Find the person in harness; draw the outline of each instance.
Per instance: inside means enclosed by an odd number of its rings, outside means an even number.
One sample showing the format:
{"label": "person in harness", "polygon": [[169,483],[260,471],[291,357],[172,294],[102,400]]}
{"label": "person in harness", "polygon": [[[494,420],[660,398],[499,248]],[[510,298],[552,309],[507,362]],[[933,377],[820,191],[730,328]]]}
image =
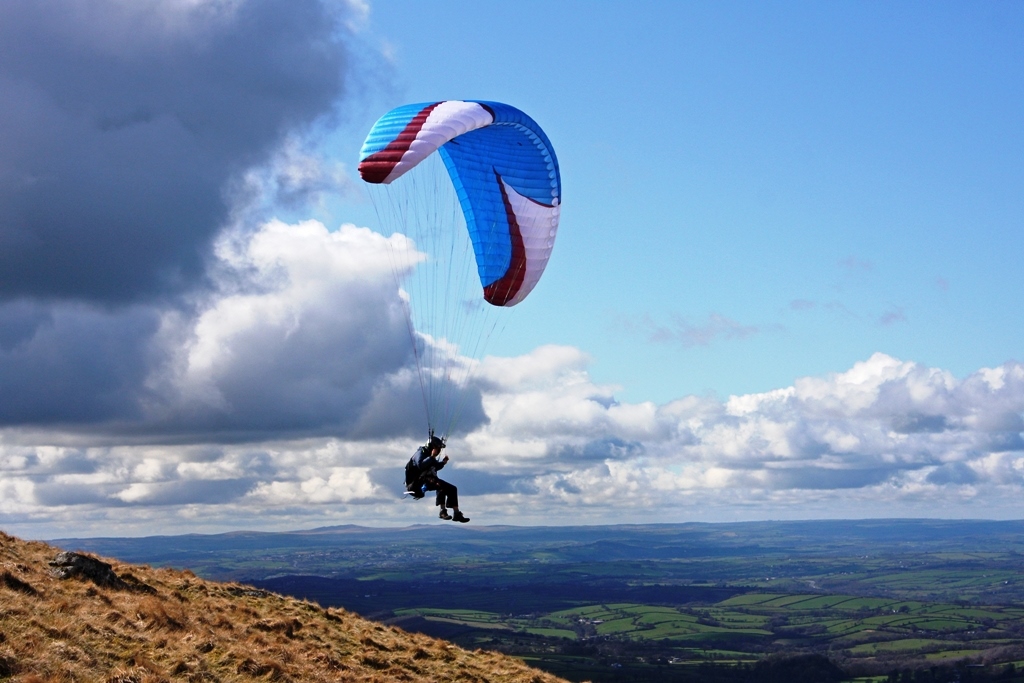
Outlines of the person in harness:
{"label": "person in harness", "polygon": [[[458,506],[457,487],[437,477],[437,471],[443,468],[449,460],[447,454],[440,461],[438,457],[445,446],[444,440],[431,434],[428,443],[418,449],[416,453],[406,465],[406,492],[417,499],[423,498],[426,491],[436,491],[436,505],[441,508],[439,515],[441,519],[465,523],[471,521],[461,513]],[[447,507],[451,507],[453,514],[448,513]]]}

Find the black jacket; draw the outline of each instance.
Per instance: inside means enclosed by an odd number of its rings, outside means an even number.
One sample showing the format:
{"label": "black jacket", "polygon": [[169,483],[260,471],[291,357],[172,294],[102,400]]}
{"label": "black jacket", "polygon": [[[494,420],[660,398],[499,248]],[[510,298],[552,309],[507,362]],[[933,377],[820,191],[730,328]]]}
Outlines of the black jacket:
{"label": "black jacket", "polygon": [[423,494],[421,487],[435,477],[438,470],[442,469],[446,463],[431,455],[430,450],[424,445],[418,449],[406,466],[406,490],[421,498]]}
{"label": "black jacket", "polygon": [[427,447],[424,446],[419,448],[414,456],[414,461],[418,470],[422,476],[424,474],[434,474],[445,466],[445,462],[432,455]]}

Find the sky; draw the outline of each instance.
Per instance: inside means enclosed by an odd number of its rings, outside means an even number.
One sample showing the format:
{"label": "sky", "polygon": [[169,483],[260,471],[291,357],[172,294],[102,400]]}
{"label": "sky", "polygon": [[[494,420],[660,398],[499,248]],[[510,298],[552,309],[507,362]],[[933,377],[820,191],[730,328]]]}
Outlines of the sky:
{"label": "sky", "polygon": [[408,328],[390,259],[397,239],[383,226],[355,170],[363,137],[379,115],[400,104],[464,98],[508,102],[543,126],[560,161],[564,201],[557,243],[544,278],[488,347],[465,391],[472,409],[450,440],[447,478],[459,486],[464,511],[479,524],[630,523],[872,517],[1020,518],[1024,479],[1024,318],[1017,313],[1024,282],[1024,133],[1024,8],[1018,3],[608,2],[424,3],[395,0],[13,0],[0,5],[0,318],[0,529],[29,538],[293,529],[335,524],[398,525],[434,522],[436,508],[400,497],[401,470],[425,431]]}

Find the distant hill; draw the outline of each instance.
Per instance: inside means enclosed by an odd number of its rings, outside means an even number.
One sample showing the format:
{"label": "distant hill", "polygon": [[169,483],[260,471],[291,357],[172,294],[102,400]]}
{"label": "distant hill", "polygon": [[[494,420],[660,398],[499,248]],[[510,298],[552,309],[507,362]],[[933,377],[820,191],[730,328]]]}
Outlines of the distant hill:
{"label": "distant hill", "polygon": [[120,558],[125,561],[187,567],[202,576],[219,580],[264,579],[285,574],[348,575],[361,576],[370,568],[381,569],[413,564],[419,574],[430,561],[448,567],[455,556],[490,562],[521,562],[525,556],[542,561],[597,563],[620,561],[742,558],[904,555],[917,553],[1010,552],[1024,554],[1024,520],[863,519],[592,526],[525,527],[439,524],[396,528],[378,528],[349,525],[283,532],[234,531],[229,533],[121,538],[68,538],[51,540],[57,545]]}
{"label": "distant hill", "polygon": [[0,532],[0,678],[23,683],[50,681],[102,681],[106,683],[157,683],[163,681],[389,681],[420,682],[449,680],[510,683],[555,683],[563,679],[530,668],[517,659],[491,652],[465,650],[443,641],[377,624],[340,609],[328,609],[237,583],[217,583],[197,578],[192,572],[92,560],[86,556],[65,553],[43,542],[27,542]]}

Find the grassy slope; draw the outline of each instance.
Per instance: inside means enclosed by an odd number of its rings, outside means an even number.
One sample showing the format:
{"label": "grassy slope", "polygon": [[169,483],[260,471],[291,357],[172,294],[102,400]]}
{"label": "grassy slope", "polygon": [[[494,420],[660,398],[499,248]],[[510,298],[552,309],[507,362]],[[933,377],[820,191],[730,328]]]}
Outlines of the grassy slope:
{"label": "grassy slope", "polygon": [[25,683],[96,681],[111,683],[156,683],[160,681],[407,681],[458,681],[514,683],[555,683],[561,679],[526,667],[521,661],[495,653],[464,650],[439,640],[370,622],[340,609],[325,610],[316,605],[234,584],[220,584],[199,579],[190,572],[129,565],[110,561],[119,577],[131,576],[155,590],[151,593],[103,588],[84,580],[58,580],[51,575],[48,563],[59,550],[44,543],[22,541],[0,532],[0,678]]}

